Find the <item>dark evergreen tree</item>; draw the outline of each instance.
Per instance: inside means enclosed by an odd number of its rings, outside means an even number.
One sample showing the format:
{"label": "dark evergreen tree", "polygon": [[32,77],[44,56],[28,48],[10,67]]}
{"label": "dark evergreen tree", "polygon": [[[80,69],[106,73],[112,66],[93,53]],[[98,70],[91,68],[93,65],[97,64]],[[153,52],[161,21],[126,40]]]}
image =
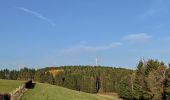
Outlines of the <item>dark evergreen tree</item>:
{"label": "dark evergreen tree", "polygon": [[166,100],[170,100],[170,65],[169,63],[169,67],[166,71],[166,75],[165,88],[165,96]]}
{"label": "dark evergreen tree", "polygon": [[135,99],[133,87],[133,76],[132,75],[130,76],[131,75],[128,76],[123,79],[122,80],[117,87],[117,92],[121,98],[129,100],[134,100]]}

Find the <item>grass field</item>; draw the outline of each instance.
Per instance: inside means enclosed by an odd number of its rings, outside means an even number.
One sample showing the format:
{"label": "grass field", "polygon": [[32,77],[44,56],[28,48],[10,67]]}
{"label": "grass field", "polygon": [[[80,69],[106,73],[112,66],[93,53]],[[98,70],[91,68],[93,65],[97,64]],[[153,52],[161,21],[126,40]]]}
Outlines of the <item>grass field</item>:
{"label": "grass field", "polygon": [[[22,100],[120,100],[116,97],[118,96],[108,96],[110,97],[103,95],[96,94],[92,94],[76,91],[72,90],[61,87],[60,87],[53,85],[38,83],[34,86],[36,87],[32,89],[30,89],[25,93],[24,94],[21,99]],[[24,81],[8,80],[4,80],[0,79],[0,93],[7,93],[12,91],[20,86],[23,82]]]}
{"label": "grass field", "polygon": [[82,92],[72,90],[56,86],[47,84],[38,83],[34,86],[36,87],[33,89],[28,90],[22,97],[21,100],[118,100],[117,97],[113,98],[115,97],[110,98],[112,97],[105,97],[94,94],[90,94]]}
{"label": "grass field", "polygon": [[117,93],[98,93],[97,95],[109,98],[112,98],[114,100],[123,100],[121,99],[120,99]]}
{"label": "grass field", "polygon": [[19,87],[23,82],[23,81],[7,80],[4,80],[0,79],[0,93],[6,93],[10,92],[15,89]]}

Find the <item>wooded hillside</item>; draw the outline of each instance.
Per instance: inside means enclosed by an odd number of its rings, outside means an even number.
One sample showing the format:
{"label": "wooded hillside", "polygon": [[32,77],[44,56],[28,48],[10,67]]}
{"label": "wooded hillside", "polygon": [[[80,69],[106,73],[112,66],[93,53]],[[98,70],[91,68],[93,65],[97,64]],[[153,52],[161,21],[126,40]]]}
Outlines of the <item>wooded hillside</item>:
{"label": "wooded hillside", "polygon": [[133,71],[131,70],[126,69],[122,68],[102,67],[103,66],[98,67],[86,66],[63,66],[61,67],[50,67],[39,69],[38,70],[32,69],[24,68],[19,71],[11,70],[13,71],[7,70],[9,69],[1,70],[0,73],[0,78],[5,79],[10,79],[25,80],[32,79],[35,81],[43,83],[47,83],[56,85],[79,91],[87,92],[89,93],[108,92],[116,92],[116,88],[120,81],[126,76],[132,74]]}
{"label": "wooded hillside", "polygon": [[157,60],[151,60],[153,59],[146,61],[140,60],[136,68],[136,70],[133,70],[122,68],[107,67],[101,66],[94,67],[90,66],[70,66],[52,67],[48,67],[36,70],[34,69],[24,68],[18,71],[5,69],[0,71],[0,78],[4,79],[23,80],[33,79],[35,81],[43,83],[47,83],[55,85],[64,87],[75,90],[80,91],[91,93],[97,93],[116,92],[121,98],[131,100],[169,100],[170,98],[170,69],[169,65],[165,65],[164,62],[160,62]]}

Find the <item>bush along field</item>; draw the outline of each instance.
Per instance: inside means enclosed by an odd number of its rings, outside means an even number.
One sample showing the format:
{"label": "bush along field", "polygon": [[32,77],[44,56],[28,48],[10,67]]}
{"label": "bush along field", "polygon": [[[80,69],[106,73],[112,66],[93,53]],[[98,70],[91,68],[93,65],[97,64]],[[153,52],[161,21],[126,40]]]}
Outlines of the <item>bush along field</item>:
{"label": "bush along field", "polygon": [[20,93],[16,93],[16,90],[18,92],[18,87],[23,86],[21,85],[25,82],[21,81],[9,80],[4,80],[0,79],[0,100],[18,100],[16,99],[12,99],[15,98],[19,98],[20,94]]}
{"label": "bush along field", "polygon": [[0,91],[1,89],[0,96],[0,100],[20,100],[20,99],[24,92],[25,94],[26,90],[34,87],[34,83],[32,83],[32,80],[29,80],[25,82],[21,81],[13,80],[0,80],[0,87],[1,85]]}

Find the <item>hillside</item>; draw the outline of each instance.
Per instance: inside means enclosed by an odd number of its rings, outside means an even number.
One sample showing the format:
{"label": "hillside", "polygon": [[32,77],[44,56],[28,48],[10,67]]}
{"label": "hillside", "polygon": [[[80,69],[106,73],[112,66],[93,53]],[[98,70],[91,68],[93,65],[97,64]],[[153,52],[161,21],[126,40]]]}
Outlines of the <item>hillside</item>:
{"label": "hillside", "polygon": [[81,92],[76,91],[53,85],[38,83],[37,83],[34,88],[29,90],[22,96],[21,100],[119,100],[115,97],[116,98],[112,97],[114,98],[107,97],[103,97],[95,94],[92,94]]}
{"label": "hillside", "polygon": [[[17,79],[22,80],[26,80],[31,79],[37,82],[41,83],[45,83],[54,84],[58,86],[63,87],[70,89],[84,92],[89,93],[112,93],[117,91],[117,88],[116,88],[120,81],[125,77],[132,74],[133,72],[133,70],[122,68],[118,68],[103,66],[95,66],[97,67],[89,66],[62,66],[58,67],[47,67],[39,69],[23,68],[17,71],[13,70],[7,70],[9,69],[3,70],[5,69],[0,70],[0,78],[6,79],[17,80]],[[7,76],[5,73],[7,73],[8,72]]]}
{"label": "hillside", "polygon": [[15,89],[19,87],[23,82],[23,81],[7,80],[4,80],[0,79],[0,93],[5,93],[10,92]]}

